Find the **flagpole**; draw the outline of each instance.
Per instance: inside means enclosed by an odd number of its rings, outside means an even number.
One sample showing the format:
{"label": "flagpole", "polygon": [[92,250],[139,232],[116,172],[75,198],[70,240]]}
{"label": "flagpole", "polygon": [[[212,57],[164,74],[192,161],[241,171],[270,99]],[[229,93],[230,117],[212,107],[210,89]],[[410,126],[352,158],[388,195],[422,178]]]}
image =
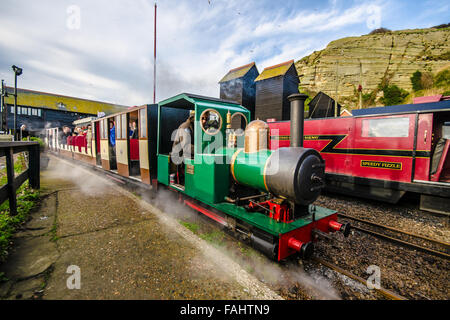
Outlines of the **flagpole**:
{"label": "flagpole", "polygon": [[157,10],[157,5],[155,1],[154,23],[154,67],[153,69],[154,73],[153,78],[154,82],[153,91],[153,102],[155,105],[156,101],[156,28]]}

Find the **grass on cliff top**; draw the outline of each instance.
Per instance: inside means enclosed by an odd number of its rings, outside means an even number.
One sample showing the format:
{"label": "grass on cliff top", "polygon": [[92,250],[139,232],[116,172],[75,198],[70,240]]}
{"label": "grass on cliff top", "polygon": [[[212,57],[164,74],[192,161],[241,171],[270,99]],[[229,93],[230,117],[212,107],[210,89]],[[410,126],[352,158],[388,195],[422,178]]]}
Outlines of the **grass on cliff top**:
{"label": "grass on cliff top", "polygon": [[[28,180],[17,189],[17,213],[14,217],[10,215],[9,204],[9,200],[7,200],[0,205],[0,263],[6,260],[11,243],[11,239],[15,231],[27,220],[29,212],[31,211],[36,204],[39,198],[39,191],[29,187]],[[25,161],[21,154],[14,163],[14,170],[16,174],[21,172],[26,169]],[[6,168],[0,170],[0,187],[7,183]]]}

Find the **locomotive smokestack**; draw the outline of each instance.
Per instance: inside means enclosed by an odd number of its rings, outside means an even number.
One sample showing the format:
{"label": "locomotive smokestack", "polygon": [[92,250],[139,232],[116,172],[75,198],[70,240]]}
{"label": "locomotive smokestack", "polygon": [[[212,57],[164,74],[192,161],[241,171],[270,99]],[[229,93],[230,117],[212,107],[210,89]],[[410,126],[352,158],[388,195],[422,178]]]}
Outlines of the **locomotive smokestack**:
{"label": "locomotive smokestack", "polygon": [[303,147],[304,127],[304,102],[309,97],[305,94],[293,94],[287,97],[290,102],[290,147]]}

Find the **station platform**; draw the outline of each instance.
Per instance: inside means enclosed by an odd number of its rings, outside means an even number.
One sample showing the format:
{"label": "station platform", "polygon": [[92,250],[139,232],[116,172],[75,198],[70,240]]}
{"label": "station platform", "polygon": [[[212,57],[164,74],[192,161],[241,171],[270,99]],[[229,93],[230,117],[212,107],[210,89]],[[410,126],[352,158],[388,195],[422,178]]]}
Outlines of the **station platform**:
{"label": "station platform", "polygon": [[[38,209],[32,212],[29,222],[15,235],[13,249],[7,261],[0,266],[0,270],[9,280],[0,284],[0,298],[5,299],[242,299],[282,299],[277,294],[242,268],[225,254],[198,237],[179,223],[176,218],[161,211],[149,201],[144,201],[142,197],[127,191],[97,173],[51,155],[48,169],[41,172],[41,191],[42,199]],[[80,286],[76,289],[77,281],[73,276],[79,274]]]}

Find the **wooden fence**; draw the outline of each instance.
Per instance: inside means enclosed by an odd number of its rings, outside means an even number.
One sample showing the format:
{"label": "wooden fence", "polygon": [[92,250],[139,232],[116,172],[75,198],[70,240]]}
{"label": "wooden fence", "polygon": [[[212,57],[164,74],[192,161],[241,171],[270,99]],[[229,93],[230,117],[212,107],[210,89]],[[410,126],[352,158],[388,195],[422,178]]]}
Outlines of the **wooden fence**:
{"label": "wooden fence", "polygon": [[[40,147],[38,142],[0,142],[0,157],[6,156],[7,182],[4,186],[0,187],[0,204],[9,199],[10,215],[17,215],[17,207],[16,190],[29,178],[29,185],[34,189],[40,189]],[[14,168],[14,153],[29,151],[29,164],[27,169],[15,177]]]}

